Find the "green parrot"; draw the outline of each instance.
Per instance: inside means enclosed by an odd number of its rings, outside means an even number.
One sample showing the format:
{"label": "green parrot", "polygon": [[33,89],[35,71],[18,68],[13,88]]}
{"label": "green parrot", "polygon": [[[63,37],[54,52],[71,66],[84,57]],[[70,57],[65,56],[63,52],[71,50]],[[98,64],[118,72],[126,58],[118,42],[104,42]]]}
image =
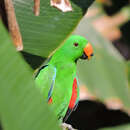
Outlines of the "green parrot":
{"label": "green parrot", "polygon": [[84,37],[77,35],[71,35],[65,42],[52,56],[46,65],[42,66],[37,72],[35,76],[35,78],[36,84],[43,96],[51,107],[59,120],[65,122],[71,113],[76,107],[78,103],[79,97],[79,86],[77,77],[76,72],[76,65],[77,61],[79,58],[84,59],[90,59],[93,54],[93,49],[90,43]]}

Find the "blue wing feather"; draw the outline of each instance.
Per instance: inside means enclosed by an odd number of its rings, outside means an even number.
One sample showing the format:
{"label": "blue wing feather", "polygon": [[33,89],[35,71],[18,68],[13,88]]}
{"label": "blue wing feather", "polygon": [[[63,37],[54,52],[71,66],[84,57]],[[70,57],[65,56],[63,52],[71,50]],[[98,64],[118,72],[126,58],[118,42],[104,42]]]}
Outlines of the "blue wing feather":
{"label": "blue wing feather", "polygon": [[54,85],[56,76],[56,68],[54,68],[54,77],[53,75],[51,86],[48,93],[48,98],[47,100],[48,102],[51,97]]}

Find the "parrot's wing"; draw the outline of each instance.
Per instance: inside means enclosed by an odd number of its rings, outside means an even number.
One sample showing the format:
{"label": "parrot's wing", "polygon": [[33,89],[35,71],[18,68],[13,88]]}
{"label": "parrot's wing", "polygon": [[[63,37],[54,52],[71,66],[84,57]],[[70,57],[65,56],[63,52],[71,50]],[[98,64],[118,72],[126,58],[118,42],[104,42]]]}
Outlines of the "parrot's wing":
{"label": "parrot's wing", "polygon": [[48,66],[48,62],[51,60],[52,56],[48,58],[44,61],[44,62],[39,68],[34,71],[34,78],[36,78],[42,69],[43,69]]}
{"label": "parrot's wing", "polygon": [[55,82],[56,74],[56,68],[54,66],[50,65],[43,65],[45,66],[41,66],[39,70],[37,72],[35,76],[35,80],[37,85],[40,89],[40,90],[46,99],[47,99],[48,103],[51,103],[52,102],[52,98],[51,98]]}
{"label": "parrot's wing", "polygon": [[73,82],[73,87],[71,99],[69,105],[69,106],[66,113],[65,118],[64,116],[63,122],[65,122],[68,118],[72,112],[73,111],[75,111],[78,105],[79,97],[79,84],[77,78],[75,78]]}
{"label": "parrot's wing", "polygon": [[49,65],[44,65],[42,66],[37,70],[36,71],[34,74],[35,80],[37,78],[41,70],[42,70]]}

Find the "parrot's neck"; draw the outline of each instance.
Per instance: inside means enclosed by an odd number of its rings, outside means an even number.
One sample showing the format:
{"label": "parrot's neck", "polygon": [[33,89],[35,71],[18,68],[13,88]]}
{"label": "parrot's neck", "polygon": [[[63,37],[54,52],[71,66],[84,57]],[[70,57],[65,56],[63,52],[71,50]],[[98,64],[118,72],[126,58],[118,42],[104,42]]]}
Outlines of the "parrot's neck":
{"label": "parrot's neck", "polygon": [[71,57],[66,56],[66,54],[62,53],[58,53],[60,52],[56,53],[52,56],[52,57],[49,63],[50,64],[54,65],[53,66],[62,68],[63,66],[66,67],[70,68],[71,69],[76,69],[76,64],[75,60]]}

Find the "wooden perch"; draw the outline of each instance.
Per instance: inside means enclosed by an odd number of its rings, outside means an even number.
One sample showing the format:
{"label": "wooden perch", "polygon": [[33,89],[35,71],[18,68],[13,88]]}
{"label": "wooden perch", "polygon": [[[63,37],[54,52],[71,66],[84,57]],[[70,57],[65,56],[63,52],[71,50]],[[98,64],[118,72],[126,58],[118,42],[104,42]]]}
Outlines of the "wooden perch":
{"label": "wooden perch", "polygon": [[40,0],[34,0],[34,12],[35,16],[39,16],[40,12]]}
{"label": "wooden perch", "polygon": [[5,4],[5,8],[7,16],[8,23],[9,31],[12,37],[13,42],[16,47],[17,50],[19,51],[23,50],[22,38],[21,35],[18,24],[17,23],[17,22],[14,9],[12,0],[4,0]]}

